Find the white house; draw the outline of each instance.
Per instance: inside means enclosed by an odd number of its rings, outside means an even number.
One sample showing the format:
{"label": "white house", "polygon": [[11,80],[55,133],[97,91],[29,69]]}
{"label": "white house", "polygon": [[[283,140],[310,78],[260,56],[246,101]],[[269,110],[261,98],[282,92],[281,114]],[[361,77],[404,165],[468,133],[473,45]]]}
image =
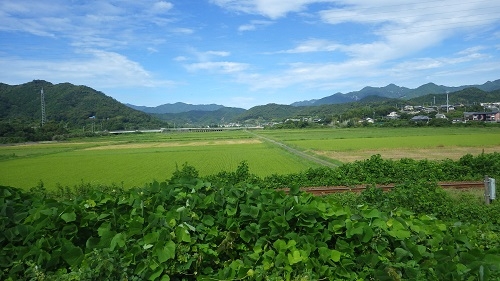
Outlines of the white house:
{"label": "white house", "polygon": [[399,118],[399,114],[398,116],[397,112],[394,111],[390,113],[387,115],[387,118],[391,119],[395,119]]}

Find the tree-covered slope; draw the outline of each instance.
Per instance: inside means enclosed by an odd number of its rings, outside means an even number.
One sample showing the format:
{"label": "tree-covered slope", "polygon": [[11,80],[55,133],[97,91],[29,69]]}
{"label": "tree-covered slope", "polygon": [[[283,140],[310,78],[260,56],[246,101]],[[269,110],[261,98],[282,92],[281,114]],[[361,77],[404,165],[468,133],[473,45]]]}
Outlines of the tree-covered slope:
{"label": "tree-covered slope", "polygon": [[242,121],[250,119],[277,120],[281,120],[293,116],[303,108],[299,107],[296,107],[288,105],[283,105],[271,103],[271,104],[256,106],[251,108],[242,114],[236,119]]}
{"label": "tree-covered slope", "polygon": [[98,122],[103,128],[108,130],[119,129],[147,128],[165,126],[161,121],[145,113],[130,108],[101,92],[95,90],[86,86],[78,86],[68,83],[54,84],[41,80],[35,80],[28,83],[13,86],[4,84],[0,84],[0,118],[4,120],[20,120],[26,123],[36,123],[41,121],[41,95],[40,93],[43,87],[45,99],[46,117],[47,121],[66,122],[71,127],[77,127],[87,124],[91,121]]}
{"label": "tree-covered slope", "polygon": [[218,125],[222,123],[230,123],[235,121],[237,117],[247,110],[240,108],[223,107],[219,109],[212,111],[204,111],[200,110],[177,113],[153,114],[160,119],[166,121],[170,124],[174,124],[177,126],[189,127],[190,126],[207,126]]}

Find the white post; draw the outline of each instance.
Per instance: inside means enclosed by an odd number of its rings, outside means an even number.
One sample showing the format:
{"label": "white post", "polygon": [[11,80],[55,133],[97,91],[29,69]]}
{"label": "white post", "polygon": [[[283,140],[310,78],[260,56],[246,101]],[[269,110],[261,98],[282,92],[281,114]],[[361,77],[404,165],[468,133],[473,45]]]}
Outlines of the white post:
{"label": "white post", "polygon": [[489,177],[486,175],[484,179],[484,185],[485,191],[484,189],[485,204],[488,205],[491,203],[490,193],[489,186]]}

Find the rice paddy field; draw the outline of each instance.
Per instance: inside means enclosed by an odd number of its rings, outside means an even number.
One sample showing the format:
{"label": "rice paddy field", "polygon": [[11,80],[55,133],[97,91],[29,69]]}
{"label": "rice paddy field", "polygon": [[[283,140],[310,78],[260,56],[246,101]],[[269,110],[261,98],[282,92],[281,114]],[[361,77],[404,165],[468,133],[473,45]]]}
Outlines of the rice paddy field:
{"label": "rice paddy field", "polygon": [[[352,161],[366,159],[375,154],[380,154],[385,158],[446,159],[457,159],[468,153],[474,154],[500,152],[500,128],[357,128],[353,129],[277,130],[211,132],[133,134],[74,140],[66,142],[57,142],[35,143],[0,146],[0,184],[28,189],[43,183],[46,188],[51,189],[60,186],[72,186],[84,183],[110,185],[114,184],[125,187],[141,186],[154,180],[162,181],[168,179],[176,169],[186,163],[196,168],[202,176],[217,173],[221,171],[234,171],[242,161],[246,161],[250,168],[250,172],[262,177],[273,174],[284,174],[297,172],[321,165],[286,148],[287,147],[339,164]],[[277,142],[268,142],[266,138]]]}
{"label": "rice paddy field", "polygon": [[483,152],[487,153],[500,152],[500,128],[456,128],[452,127],[438,128],[425,127],[423,128],[361,128],[328,130],[313,130],[263,131],[258,134],[283,142],[289,146],[343,163],[366,159],[375,154],[380,154],[383,158],[398,159],[404,158],[438,160],[447,158],[456,160],[468,153],[475,155]]}

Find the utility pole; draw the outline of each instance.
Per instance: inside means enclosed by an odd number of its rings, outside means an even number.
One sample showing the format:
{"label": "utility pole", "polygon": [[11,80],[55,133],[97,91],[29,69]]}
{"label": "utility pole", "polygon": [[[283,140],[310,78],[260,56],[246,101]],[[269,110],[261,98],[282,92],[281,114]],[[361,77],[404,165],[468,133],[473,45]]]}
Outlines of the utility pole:
{"label": "utility pole", "polygon": [[447,95],[447,114],[449,111],[449,103],[448,92]]}
{"label": "utility pole", "polygon": [[42,86],[41,93],[41,124],[43,127],[46,121],[45,109],[45,105],[44,94],[43,88]]}

